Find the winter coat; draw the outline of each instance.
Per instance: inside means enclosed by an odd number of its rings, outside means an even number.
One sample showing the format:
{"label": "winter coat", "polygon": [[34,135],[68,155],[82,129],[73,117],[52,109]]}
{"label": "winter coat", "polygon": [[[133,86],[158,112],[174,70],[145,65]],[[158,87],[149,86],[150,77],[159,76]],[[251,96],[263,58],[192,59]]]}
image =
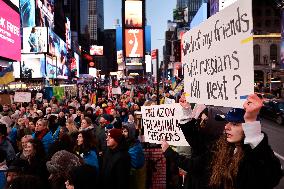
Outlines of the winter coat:
{"label": "winter coat", "polygon": [[114,149],[110,149],[108,148],[104,156],[102,171],[101,179],[99,180],[102,180],[102,184],[101,188],[104,189],[129,189],[129,185],[130,167],[130,157],[127,151],[127,146],[125,145],[119,145]]}
{"label": "winter coat", "polygon": [[12,161],[16,156],[15,150],[14,149],[12,145],[9,141],[10,140],[4,139],[3,140],[1,144],[0,142],[0,149],[1,149],[6,152],[6,160],[8,163]]}
{"label": "winter coat", "polygon": [[97,154],[95,150],[90,150],[90,151],[81,155],[81,156],[83,159],[85,163],[85,164],[90,165],[95,167],[97,172],[99,171],[99,166]]}
{"label": "winter coat", "polygon": [[[274,154],[271,148],[268,144],[268,140],[265,134],[264,137],[260,143],[253,149],[251,148],[249,144],[243,144],[244,156],[240,163],[238,172],[234,188],[239,189],[249,189],[253,188],[262,189],[271,189],[277,185],[282,175],[281,169],[281,165],[278,159]],[[171,158],[178,163],[178,166],[188,172],[185,184],[185,189],[208,189],[210,174],[209,166],[212,158],[211,148],[215,141],[213,140],[204,139],[205,132],[201,132],[197,125],[198,120],[194,119],[187,123],[180,125],[185,137],[192,148],[192,155],[190,159],[178,154],[170,148],[167,149],[164,154],[166,158]]]}
{"label": "winter coat", "polygon": [[[50,131],[46,133],[44,137],[43,137],[41,141],[42,141],[45,151],[46,154],[48,154],[48,152],[50,145],[54,143],[54,141],[51,131]],[[36,133],[32,134],[32,137],[35,138],[35,134]]]}
{"label": "winter coat", "polygon": [[131,160],[131,167],[137,169],[142,168],[144,165],[145,161],[144,152],[141,144],[138,139],[137,141],[134,142],[129,148],[128,152],[130,156]]}

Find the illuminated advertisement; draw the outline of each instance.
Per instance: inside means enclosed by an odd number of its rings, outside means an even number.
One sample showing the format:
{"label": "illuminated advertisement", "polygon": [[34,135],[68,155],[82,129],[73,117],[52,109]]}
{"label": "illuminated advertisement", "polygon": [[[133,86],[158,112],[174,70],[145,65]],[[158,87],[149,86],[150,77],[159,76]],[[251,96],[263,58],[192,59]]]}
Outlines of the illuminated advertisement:
{"label": "illuminated advertisement", "polygon": [[27,0],[20,0],[20,8],[21,22],[21,26],[24,27],[32,27],[36,25],[35,22],[35,1]]}
{"label": "illuminated advertisement", "polygon": [[210,6],[210,16],[214,15],[215,14],[219,11],[219,0],[210,0],[210,4],[209,2]]}
{"label": "illuminated advertisement", "polygon": [[21,69],[20,66],[20,62],[15,62],[11,63],[13,64],[13,74],[15,78],[20,78]]}
{"label": "illuminated advertisement", "polygon": [[54,0],[35,0],[36,4],[35,16],[36,26],[45,27],[54,27]]}
{"label": "illuminated advertisement", "polygon": [[124,51],[120,50],[118,51],[117,52],[117,63],[118,65],[123,63],[123,52]]}
{"label": "illuminated advertisement", "polygon": [[90,48],[90,55],[97,55],[102,56],[103,54],[103,46],[92,45]]}
{"label": "illuminated advertisement", "polygon": [[66,43],[58,36],[51,30],[49,30],[48,45],[49,43],[49,53],[57,57],[57,78],[66,79],[68,78],[70,71],[67,64],[67,50]]}
{"label": "illuminated advertisement", "polygon": [[125,27],[142,27],[142,1],[125,1]]}
{"label": "illuminated advertisement", "polygon": [[94,76],[92,77],[97,77],[97,69],[95,68],[89,68],[89,75]]}
{"label": "illuminated advertisement", "polygon": [[10,0],[11,4],[12,3],[19,8],[19,0]]}
{"label": "illuminated advertisement", "polygon": [[122,41],[123,43],[122,37],[123,33],[122,32],[122,27],[117,27],[116,30],[116,49],[117,51],[122,50]]}
{"label": "illuminated advertisement", "polygon": [[56,78],[56,68],[57,70],[56,63],[56,57],[52,57],[47,55],[46,58],[46,76],[49,78]]}
{"label": "illuminated advertisement", "polygon": [[78,54],[76,53],[74,53],[74,58],[72,59],[71,68],[72,72],[74,70],[76,70],[75,75],[75,76],[79,77],[79,68],[80,58]]}
{"label": "illuminated advertisement", "polygon": [[143,40],[143,30],[141,29],[126,29],[125,32],[125,41],[126,57],[143,57],[143,51],[144,47]]}
{"label": "illuminated advertisement", "polygon": [[42,54],[35,55],[29,54],[24,54],[22,55],[21,68],[21,78],[42,78],[46,76],[45,73],[45,56]]}
{"label": "illuminated advertisement", "polygon": [[67,49],[71,49],[71,35],[70,22],[69,18],[66,17],[65,29],[66,33],[65,31],[66,41]]}
{"label": "illuminated advertisement", "polygon": [[145,55],[146,70],[147,73],[151,73],[152,69],[152,62],[151,55]]}
{"label": "illuminated advertisement", "polygon": [[14,60],[19,61],[21,60],[21,46],[20,25],[20,17],[18,13],[5,3],[2,1],[0,1],[0,5],[1,9],[0,14],[0,56],[3,57]]}
{"label": "illuminated advertisement", "polygon": [[145,42],[146,50],[145,48],[146,52],[152,53],[151,52],[151,26],[147,25],[146,27],[145,25]]}
{"label": "illuminated advertisement", "polygon": [[47,28],[45,27],[25,27],[27,28],[23,28],[23,47],[22,52],[25,53],[38,53],[47,52]]}
{"label": "illuminated advertisement", "polygon": [[143,62],[143,59],[141,58],[126,58],[125,62],[126,64],[126,66],[141,66]]}

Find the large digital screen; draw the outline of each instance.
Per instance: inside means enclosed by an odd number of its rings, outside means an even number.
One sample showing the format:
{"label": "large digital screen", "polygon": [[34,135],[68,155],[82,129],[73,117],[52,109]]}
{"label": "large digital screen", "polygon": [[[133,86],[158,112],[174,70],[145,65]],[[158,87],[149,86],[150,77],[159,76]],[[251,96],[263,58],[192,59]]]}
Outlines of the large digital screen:
{"label": "large digital screen", "polygon": [[33,0],[20,0],[20,7],[21,23],[21,27],[31,27],[36,26],[35,21],[35,1]]}
{"label": "large digital screen", "polygon": [[143,59],[141,58],[126,58],[125,62],[126,66],[141,66],[143,62]]}
{"label": "large digital screen", "polygon": [[49,27],[53,28],[54,26],[54,0],[35,0],[36,4],[35,16],[36,26],[45,27]]}
{"label": "large digital screen", "polygon": [[118,51],[117,52],[117,64],[122,64],[123,62],[123,52],[124,51],[120,50]]}
{"label": "large digital screen", "polygon": [[65,30],[66,41],[67,49],[71,49],[71,27],[70,29],[71,24],[70,26],[70,21],[68,17],[66,17]]}
{"label": "large digital screen", "polygon": [[22,54],[21,69],[21,78],[42,78],[46,76],[45,71],[45,58],[44,54],[40,54],[36,55],[32,54]]}
{"label": "large digital screen", "polygon": [[23,47],[22,52],[25,53],[38,53],[47,52],[47,28],[45,27],[25,27],[27,28],[23,28]]}
{"label": "large digital screen", "polygon": [[103,46],[91,45],[90,50],[90,55],[97,55],[102,56],[103,54]]}
{"label": "large digital screen", "polygon": [[55,56],[51,57],[53,56],[48,56],[47,54],[46,59],[46,74],[48,78],[56,78],[56,68],[57,70],[56,63],[56,58]]}
{"label": "large digital screen", "polygon": [[57,57],[57,78],[66,79],[67,79],[70,73],[70,70],[67,63],[67,47],[65,42],[50,29],[49,30],[48,42],[49,46],[49,53]]}
{"label": "large digital screen", "polygon": [[142,1],[125,1],[125,27],[142,27]]}
{"label": "large digital screen", "polygon": [[0,14],[0,56],[10,59],[20,61],[21,57],[21,45],[20,24],[20,15],[3,1],[0,1],[0,5],[1,9]]}
{"label": "large digital screen", "polygon": [[143,43],[143,30],[141,29],[125,29],[125,43],[126,57],[143,57],[144,44]]}
{"label": "large digital screen", "polygon": [[71,71],[72,71],[76,70],[75,75],[75,76],[79,77],[79,66],[80,58],[78,54],[76,53],[74,53],[74,58],[72,58],[72,62],[70,68],[71,66]]}

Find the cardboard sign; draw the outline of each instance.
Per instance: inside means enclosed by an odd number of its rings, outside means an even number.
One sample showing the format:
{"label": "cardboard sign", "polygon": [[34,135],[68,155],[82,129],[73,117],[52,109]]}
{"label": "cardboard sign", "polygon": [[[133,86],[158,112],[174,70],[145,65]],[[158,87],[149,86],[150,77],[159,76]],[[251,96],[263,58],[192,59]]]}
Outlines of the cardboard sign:
{"label": "cardboard sign", "polygon": [[112,94],[114,95],[119,94],[120,96],[121,92],[121,88],[119,87],[115,88],[112,88]]}
{"label": "cardboard sign", "polygon": [[31,102],[31,93],[29,92],[15,92],[14,98],[14,102]]}
{"label": "cardboard sign", "polygon": [[242,107],[243,103],[248,95],[254,93],[253,48],[253,39],[252,4],[252,0],[240,0],[211,17],[201,24],[184,34],[182,40],[182,61],[184,69],[185,91],[188,95],[188,101],[192,103],[203,103],[207,105],[211,105],[233,107]]}
{"label": "cardboard sign", "polygon": [[179,126],[180,120],[182,118],[183,114],[182,108],[178,102],[173,104],[156,105],[150,106],[141,106],[142,118],[142,125],[144,128],[145,142],[155,143],[160,144],[161,139],[165,139],[170,145],[181,146],[187,146],[189,145],[186,140]]}

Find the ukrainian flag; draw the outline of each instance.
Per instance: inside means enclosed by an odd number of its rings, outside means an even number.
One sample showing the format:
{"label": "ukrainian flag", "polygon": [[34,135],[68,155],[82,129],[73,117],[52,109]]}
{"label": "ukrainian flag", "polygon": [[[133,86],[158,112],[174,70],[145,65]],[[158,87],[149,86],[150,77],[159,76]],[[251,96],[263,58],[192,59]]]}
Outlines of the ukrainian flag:
{"label": "ukrainian flag", "polygon": [[15,80],[13,73],[14,69],[13,71],[13,65],[10,65],[10,66],[6,68],[1,72],[0,73],[0,85],[4,85],[9,83]]}

